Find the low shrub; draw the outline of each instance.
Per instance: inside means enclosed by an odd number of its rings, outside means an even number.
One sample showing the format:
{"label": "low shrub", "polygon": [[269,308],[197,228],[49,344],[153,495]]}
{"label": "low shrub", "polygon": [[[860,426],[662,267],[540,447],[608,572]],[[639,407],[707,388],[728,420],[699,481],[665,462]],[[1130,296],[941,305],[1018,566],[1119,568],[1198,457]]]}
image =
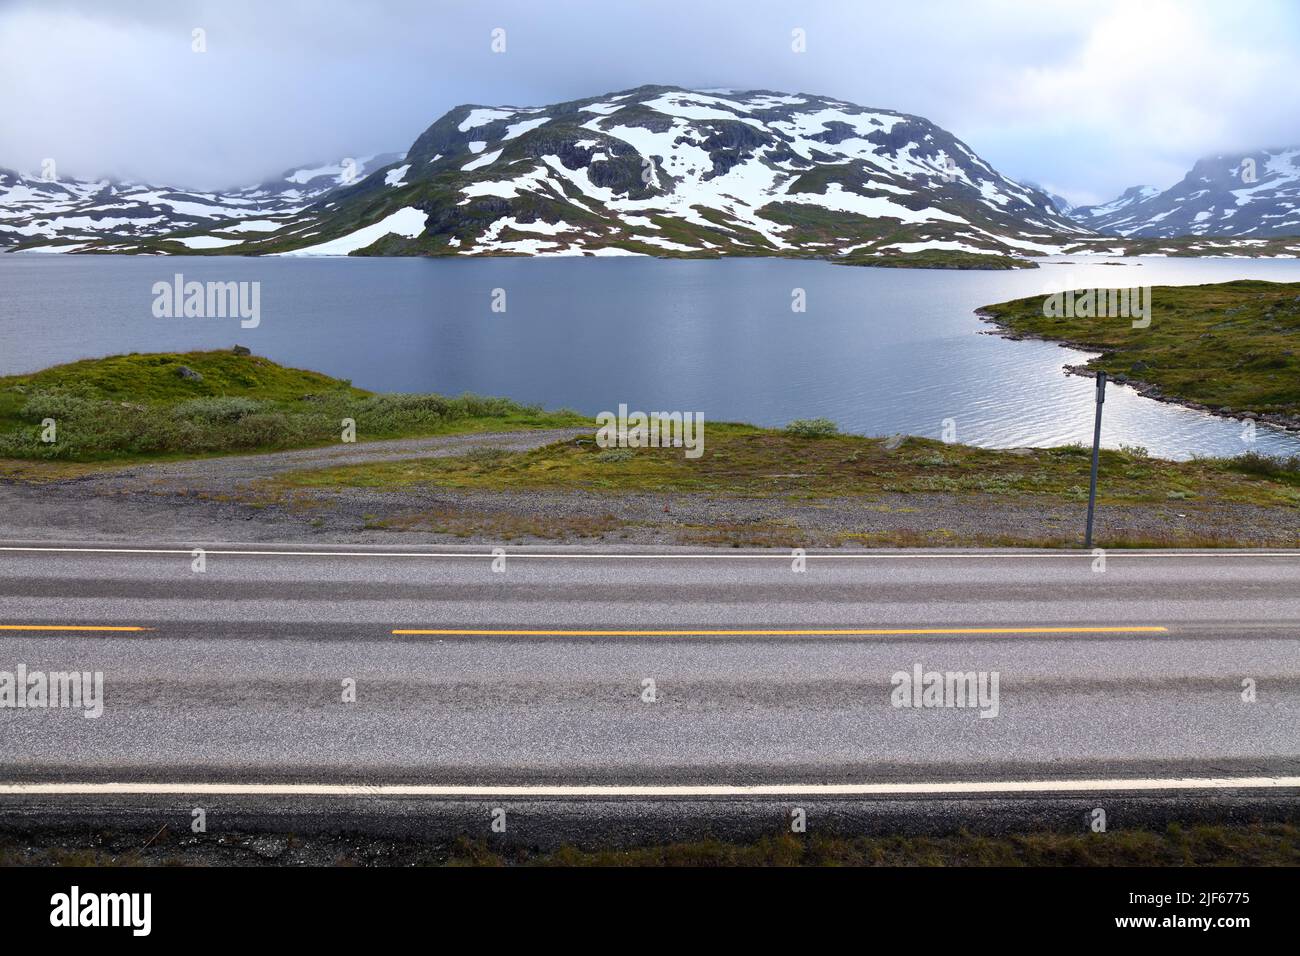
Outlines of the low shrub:
{"label": "low shrub", "polygon": [[1248,451],[1228,460],[1227,465],[1230,469],[1248,474],[1271,478],[1281,478],[1300,477],[1300,455],[1284,456],[1272,456],[1254,451]]}
{"label": "low shrub", "polygon": [[810,419],[802,419],[791,421],[785,428],[786,433],[797,437],[812,438],[830,437],[839,434],[839,429],[835,422],[829,419],[823,417]]}

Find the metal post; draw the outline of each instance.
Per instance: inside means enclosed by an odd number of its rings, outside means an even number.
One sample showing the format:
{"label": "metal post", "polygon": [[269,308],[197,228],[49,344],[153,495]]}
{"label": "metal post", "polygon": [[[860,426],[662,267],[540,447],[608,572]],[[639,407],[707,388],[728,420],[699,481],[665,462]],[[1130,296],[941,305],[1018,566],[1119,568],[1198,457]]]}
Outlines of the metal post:
{"label": "metal post", "polygon": [[1096,405],[1094,435],[1092,451],[1090,484],[1085,543],[1085,548],[1092,549],[1095,504],[1098,472],[1100,435],[1106,382],[1106,372],[1098,371],[1096,379]]}

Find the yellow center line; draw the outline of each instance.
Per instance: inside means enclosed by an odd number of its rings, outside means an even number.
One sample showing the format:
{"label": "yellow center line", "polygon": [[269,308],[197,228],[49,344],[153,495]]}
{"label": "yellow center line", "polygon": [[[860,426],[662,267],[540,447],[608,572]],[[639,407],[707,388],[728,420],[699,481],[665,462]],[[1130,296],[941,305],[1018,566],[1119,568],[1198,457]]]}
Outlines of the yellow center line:
{"label": "yellow center line", "polygon": [[136,626],[106,626],[84,625],[11,625],[5,624],[0,626],[0,630],[7,631],[82,631],[105,632],[136,632],[151,631],[152,628]]}
{"label": "yellow center line", "polygon": [[767,629],[635,629],[606,630],[602,629],[526,629],[520,628],[498,629],[395,629],[390,632],[394,635],[454,636],[831,636],[960,635],[1118,633],[1167,633],[1168,629],[1162,626],[1081,626],[1077,627],[970,627],[948,628],[847,628]]}

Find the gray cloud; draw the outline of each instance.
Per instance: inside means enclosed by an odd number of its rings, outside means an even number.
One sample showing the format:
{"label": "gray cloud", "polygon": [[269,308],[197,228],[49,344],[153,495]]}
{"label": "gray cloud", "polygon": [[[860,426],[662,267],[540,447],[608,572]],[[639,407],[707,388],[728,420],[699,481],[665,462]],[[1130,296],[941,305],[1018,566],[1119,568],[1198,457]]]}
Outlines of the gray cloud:
{"label": "gray cloud", "polygon": [[[458,103],[536,105],[650,83],[808,91],[923,115],[958,134],[1003,172],[1037,180],[1078,200],[1106,199],[1135,182],[1169,185],[1201,154],[1300,141],[1300,103],[1291,90],[1300,71],[1300,7],[1285,0],[1154,0],[1081,3],[1055,0],[927,0],[913,4],[736,0],[464,2],[460,0],[289,0],[122,0],[9,0],[0,7],[0,84],[6,92],[0,135],[0,165],[32,169],[51,156],[66,176],[112,175],[211,188],[254,181],[305,162],[406,148],[429,123]],[[807,31],[807,53],[792,53],[789,36],[796,26]],[[507,53],[490,52],[490,30],[506,29]],[[207,53],[191,52],[193,29],[206,30]]]}

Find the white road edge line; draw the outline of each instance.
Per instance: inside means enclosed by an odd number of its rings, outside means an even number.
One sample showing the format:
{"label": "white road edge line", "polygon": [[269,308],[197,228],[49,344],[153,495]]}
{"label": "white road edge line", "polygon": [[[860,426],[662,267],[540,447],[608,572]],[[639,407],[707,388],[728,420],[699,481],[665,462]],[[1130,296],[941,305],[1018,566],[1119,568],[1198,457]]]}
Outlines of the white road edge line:
{"label": "white road edge line", "polygon": [[1300,776],[1282,777],[1080,779],[907,783],[711,785],[469,785],[270,783],[0,783],[0,796],[78,795],[83,796],[159,795],[395,797],[461,798],[720,797],[792,796],[805,797],[1012,794],[1029,794],[1067,792],[1117,792],[1300,788]]}
{"label": "white road edge line", "polygon": [[[1068,558],[1092,560],[1094,556],[1091,551],[1072,551],[1008,553],[995,552],[915,553],[809,553],[804,556],[809,560],[826,559],[832,560],[1005,559]],[[762,553],[693,553],[541,553],[503,549],[512,558],[619,560],[790,560],[790,552]],[[207,555],[234,556],[413,558],[454,558],[491,559],[499,556],[489,552],[416,552],[241,550],[202,548]],[[1245,558],[1278,557],[1300,558],[1300,551],[1257,552],[1243,551],[1136,552],[1110,549],[1107,558]],[[191,555],[194,548],[97,548],[0,546],[0,552],[25,553],[127,554],[154,555]]]}

